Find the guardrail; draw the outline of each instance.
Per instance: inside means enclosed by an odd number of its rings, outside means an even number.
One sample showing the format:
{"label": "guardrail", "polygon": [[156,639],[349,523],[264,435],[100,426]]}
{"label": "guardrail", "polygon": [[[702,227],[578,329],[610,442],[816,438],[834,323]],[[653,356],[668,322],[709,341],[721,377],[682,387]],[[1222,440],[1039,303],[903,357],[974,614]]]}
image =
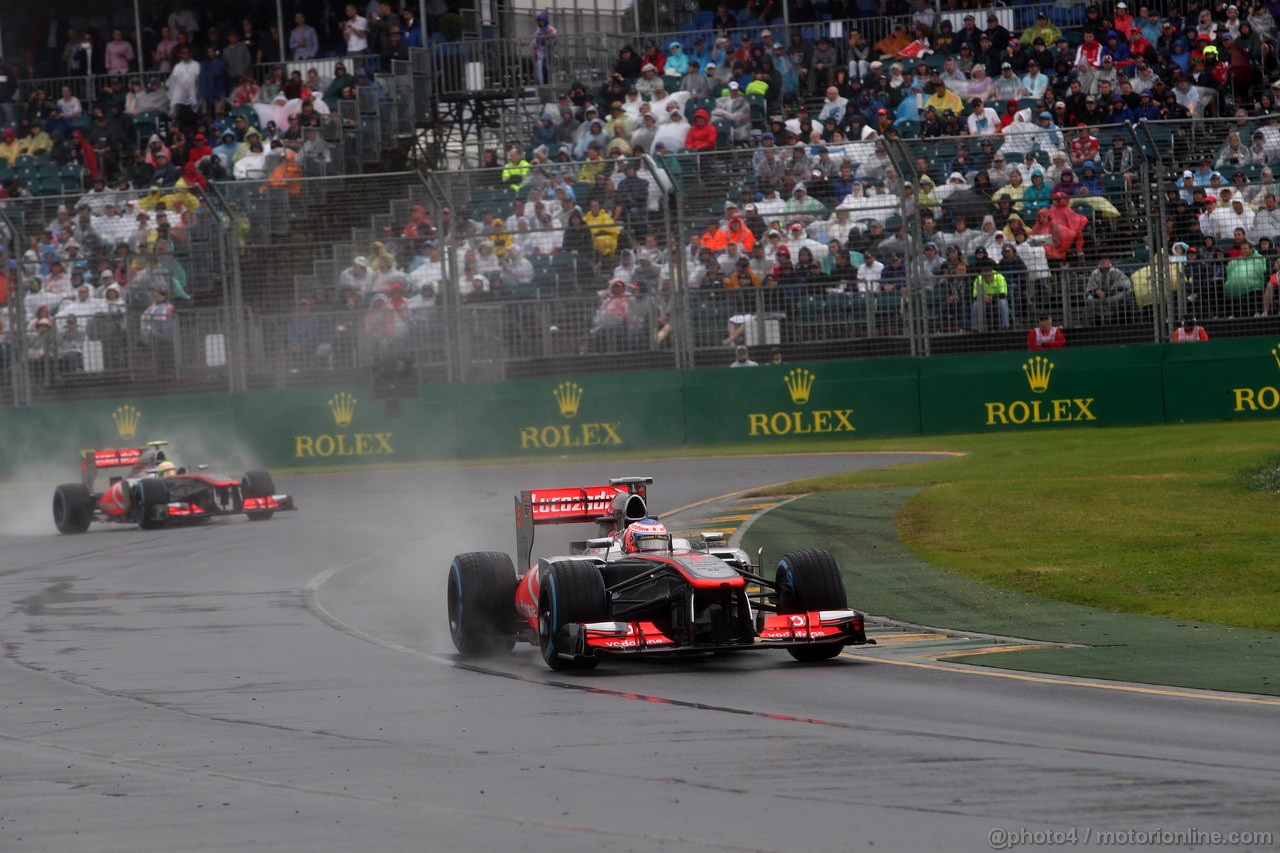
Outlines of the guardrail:
{"label": "guardrail", "polygon": [[[369,378],[378,363],[362,329],[378,298],[400,282],[404,298],[430,303],[432,320],[424,325],[408,310],[405,340],[416,380],[449,382],[647,367],[686,368],[727,363],[740,343],[756,358],[831,359],[900,355],[923,356],[1022,348],[1040,313],[1048,311],[1066,329],[1071,348],[1163,341],[1191,314],[1216,337],[1274,333],[1274,317],[1261,317],[1263,285],[1239,297],[1223,285],[1237,270],[1228,248],[1200,241],[1198,253],[1167,255],[1186,227],[1182,168],[1207,156],[1216,163],[1230,131],[1254,126],[1234,120],[1089,128],[1107,147],[1119,139],[1135,156],[1131,167],[1103,174],[1094,191],[1065,202],[1081,220],[1081,242],[1059,258],[1046,257],[1057,232],[1034,227],[1040,203],[987,204],[973,217],[980,232],[983,209],[996,218],[1020,210],[1030,235],[1026,241],[998,226],[948,259],[946,247],[955,242],[957,201],[941,192],[963,145],[972,159],[1022,153],[996,139],[985,152],[980,138],[892,140],[886,145],[828,146],[826,158],[848,159],[855,175],[872,178],[862,195],[845,200],[825,196],[818,215],[770,198],[755,176],[755,141],[700,154],[680,153],[635,161],[647,195],[616,210],[614,180],[574,181],[578,163],[537,165],[516,187],[504,182],[501,169],[217,183],[192,212],[170,254],[183,265],[197,301],[178,305],[182,368],[146,387],[171,391],[213,380],[232,390],[311,384],[335,373]],[[138,374],[94,370],[92,381],[73,380],[74,370],[32,369],[39,356],[28,357],[26,300],[10,299],[7,310],[9,353],[1,395],[18,404],[104,393]],[[499,234],[493,221],[516,221],[518,200],[531,215],[540,202],[548,216],[561,211],[556,187],[575,193],[581,205],[597,194],[618,217],[604,244],[589,227],[577,244],[557,220]],[[817,265],[799,273],[774,269],[775,257],[747,258],[750,273],[729,284],[738,264],[731,250],[702,252],[702,244],[737,214],[745,217],[762,246],[788,245],[796,261],[807,248]],[[346,310],[361,319],[352,347],[319,358],[322,340],[305,342],[302,364],[287,346],[302,299],[310,299],[317,314]],[[59,204],[75,209],[79,196],[8,201],[0,216],[13,258],[59,218]],[[1009,241],[1027,270],[1009,267],[1007,295],[974,305],[980,243],[994,261]],[[1258,204],[1276,185],[1258,164],[1220,168],[1220,183]],[[1100,305],[1089,293],[1105,254],[1132,284],[1132,297]],[[618,305],[607,306],[614,275],[646,282]],[[653,271],[638,276],[622,251],[630,247],[654,254]],[[1273,266],[1280,234],[1253,233],[1265,255],[1263,269]],[[879,284],[858,269],[874,253],[890,272]],[[527,266],[498,261],[508,245],[525,246]],[[1035,168],[1049,170],[1055,150],[1032,149]],[[20,263],[14,275],[18,293],[35,273]],[[358,256],[373,278],[351,283]],[[819,151],[805,149],[805,168],[824,162]],[[942,267],[929,252],[929,241],[941,247]]]}

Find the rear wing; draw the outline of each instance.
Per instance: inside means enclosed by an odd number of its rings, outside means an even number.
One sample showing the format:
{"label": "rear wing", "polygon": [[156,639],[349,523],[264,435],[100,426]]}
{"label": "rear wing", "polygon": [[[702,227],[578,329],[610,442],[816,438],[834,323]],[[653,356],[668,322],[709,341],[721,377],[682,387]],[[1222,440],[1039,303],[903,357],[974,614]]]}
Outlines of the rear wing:
{"label": "rear wing", "polygon": [[150,465],[165,461],[166,457],[161,448],[165,442],[150,442],[145,448],[106,449],[102,450],[82,450],[81,455],[81,467],[82,481],[86,488],[92,491],[97,470],[123,467],[132,468],[142,465]]}
{"label": "rear wing", "polygon": [[547,524],[598,523],[602,535],[610,535],[631,522],[647,516],[646,486],[654,481],[650,477],[613,478],[606,486],[567,487],[521,491],[515,498],[517,557],[523,567],[531,566],[535,527]]}

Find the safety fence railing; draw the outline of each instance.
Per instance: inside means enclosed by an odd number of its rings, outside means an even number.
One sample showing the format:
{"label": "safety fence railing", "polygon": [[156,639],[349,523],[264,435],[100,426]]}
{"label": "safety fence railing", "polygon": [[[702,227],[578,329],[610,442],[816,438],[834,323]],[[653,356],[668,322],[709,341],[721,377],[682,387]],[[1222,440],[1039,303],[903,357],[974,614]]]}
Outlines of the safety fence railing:
{"label": "safety fence railing", "polygon": [[231,349],[228,339],[229,317],[224,309],[187,309],[179,313],[164,309],[159,297],[144,309],[110,297],[93,306],[81,304],[52,316],[39,315],[9,337],[5,357],[11,361],[4,374],[8,383],[23,385],[25,402],[33,404],[65,399],[89,399],[113,393],[126,386],[136,395],[231,391],[229,380]]}
{"label": "safety fence railing", "polygon": [[[756,358],[778,348],[788,360],[974,352],[1021,347],[1043,313],[1068,330],[1072,347],[1165,341],[1191,316],[1220,336],[1273,333],[1280,188],[1269,164],[1280,158],[1280,127],[1264,118],[1029,131],[1000,137],[911,138],[771,148],[753,133],[709,151],[543,160],[493,169],[212,183],[207,194],[185,190],[5,200],[0,219],[11,262],[0,401],[23,403],[116,392],[125,382],[153,392],[366,380],[391,365],[423,381],[460,381],[565,372],[725,364],[742,345]],[[160,288],[173,299],[171,344],[146,339],[142,319]],[[90,284],[89,300],[108,300],[106,283],[119,283],[124,310],[81,306],[75,273]],[[57,339],[71,315],[84,338]],[[42,303],[52,323],[38,325]]]}
{"label": "safety fence railing", "polygon": [[691,22],[676,30],[633,32],[596,31],[562,32],[541,54],[541,69],[534,60],[532,30],[512,36],[434,43],[427,48],[435,95],[448,98],[466,98],[481,90],[516,91],[537,85],[566,89],[575,81],[593,89],[601,85],[614,69],[625,47],[641,57],[650,43],[664,54],[678,41],[686,58],[696,58],[703,67],[709,58],[720,67],[730,64],[745,42],[766,47],[765,56],[773,44],[789,47],[791,34],[797,34],[811,48],[819,39],[828,38],[840,56],[840,66],[847,67],[854,55],[847,50],[852,32],[859,32],[873,60],[881,58],[881,51],[873,49],[900,25],[914,36],[917,20],[931,23],[930,35],[940,32],[945,21],[956,34],[965,29],[967,16],[974,16],[977,29],[987,28],[987,15],[994,15],[998,24],[1015,35],[1036,24],[1041,12],[1047,15],[1049,23],[1079,40],[1077,29],[1085,22],[1084,6],[1050,3],[954,10],[929,10],[928,15],[872,16],[835,20],[826,14],[816,21],[794,21],[787,27],[782,16],[767,22],[734,18],[733,26],[718,26],[711,12],[696,15]]}

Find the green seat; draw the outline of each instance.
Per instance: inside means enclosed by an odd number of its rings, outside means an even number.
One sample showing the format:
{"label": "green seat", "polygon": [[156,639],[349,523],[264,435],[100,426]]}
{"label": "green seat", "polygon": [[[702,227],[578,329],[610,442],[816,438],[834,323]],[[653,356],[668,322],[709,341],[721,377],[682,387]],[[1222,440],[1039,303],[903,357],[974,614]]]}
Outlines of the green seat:
{"label": "green seat", "polygon": [[899,292],[895,291],[876,293],[876,313],[878,318],[883,318],[887,316],[897,316],[901,311],[901,296]]}
{"label": "green seat", "polygon": [[711,97],[704,97],[702,98],[691,98],[686,102],[685,111],[685,116],[688,121],[692,122],[694,116],[699,109],[705,109],[709,114],[714,109],[715,103],[715,99]]}
{"label": "green seat", "polygon": [[731,149],[733,144],[732,135],[732,125],[728,120],[718,119],[712,122],[717,132],[716,146],[716,150],[721,151],[726,151]]}
{"label": "green seat", "polygon": [[61,195],[63,191],[61,180],[57,175],[50,177],[41,177],[31,184],[32,190],[36,195],[49,196]]}
{"label": "green seat", "polygon": [[136,135],[141,140],[149,139],[150,136],[156,132],[159,121],[159,113],[152,111],[147,111],[139,114],[134,120],[134,127]]}
{"label": "green seat", "polygon": [[58,176],[65,192],[72,192],[83,188],[82,167],[78,164],[70,163],[58,170]]}
{"label": "green seat", "polygon": [[727,332],[728,320],[735,312],[732,306],[709,295],[704,295],[694,306],[693,317],[695,333],[701,343],[706,344],[718,343]]}

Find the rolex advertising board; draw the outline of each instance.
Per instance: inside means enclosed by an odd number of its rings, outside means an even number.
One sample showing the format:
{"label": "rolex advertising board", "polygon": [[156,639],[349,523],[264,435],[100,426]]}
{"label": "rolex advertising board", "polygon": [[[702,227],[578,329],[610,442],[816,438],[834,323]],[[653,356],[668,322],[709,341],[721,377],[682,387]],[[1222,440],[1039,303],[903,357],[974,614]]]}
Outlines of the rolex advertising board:
{"label": "rolex advertising board", "polygon": [[1167,346],[1164,369],[1165,391],[1168,420],[1172,422],[1204,420],[1208,418],[1280,418],[1280,338],[1249,338]]}
{"label": "rolex advertising board", "polygon": [[234,446],[234,415],[230,396],[224,395],[197,395],[166,397],[138,397],[123,394],[114,398],[92,402],[0,409],[0,422],[3,426],[3,450],[0,454],[0,476],[10,476],[27,461],[72,466],[77,470],[80,450],[137,448],[154,441],[164,441],[187,451],[182,458],[200,464],[210,460],[221,462]]}
{"label": "rolex advertising board", "polygon": [[237,416],[265,461],[275,465],[336,466],[359,464],[389,465],[401,461],[452,458],[457,452],[448,404],[442,406],[440,398],[450,393],[449,386],[424,386],[421,399],[402,401],[397,412],[389,412],[386,404],[373,399],[370,387],[361,385],[338,389],[294,389],[273,393],[240,395],[237,401]]}
{"label": "rolex advertising board", "polygon": [[910,359],[878,359],[855,362],[808,362],[800,364],[764,365],[755,368],[697,370],[685,374],[684,404],[689,443],[708,443],[720,441],[767,441],[778,438],[847,438],[919,434],[919,411],[916,362]]}
{"label": "rolex advertising board", "polygon": [[1006,353],[926,359],[920,361],[920,392],[924,432],[928,434],[1156,423],[1163,421],[1163,396],[1161,386],[1161,352],[1159,347],[1120,347],[1110,348]]}
{"label": "rolex advertising board", "polygon": [[141,447],[150,441],[170,441],[175,457],[187,463],[240,467],[391,465],[412,460],[605,453],[637,449],[805,438],[833,439],[1248,418],[1280,418],[1280,338],[1254,338],[1188,344],[995,353],[983,355],[793,363],[745,368],[565,375],[507,382],[422,385],[418,399],[400,401],[398,414],[374,399],[368,386],[287,389],[227,395],[165,397],[124,395],[100,401],[0,409],[0,477],[11,477],[28,460],[46,461],[64,454],[70,468],[82,449]]}
{"label": "rolex advertising board", "polygon": [[555,454],[559,455],[685,444],[683,414],[680,404],[681,374],[655,371],[605,375],[579,375],[466,386],[466,404],[453,407],[461,456],[472,458],[515,455]]}

